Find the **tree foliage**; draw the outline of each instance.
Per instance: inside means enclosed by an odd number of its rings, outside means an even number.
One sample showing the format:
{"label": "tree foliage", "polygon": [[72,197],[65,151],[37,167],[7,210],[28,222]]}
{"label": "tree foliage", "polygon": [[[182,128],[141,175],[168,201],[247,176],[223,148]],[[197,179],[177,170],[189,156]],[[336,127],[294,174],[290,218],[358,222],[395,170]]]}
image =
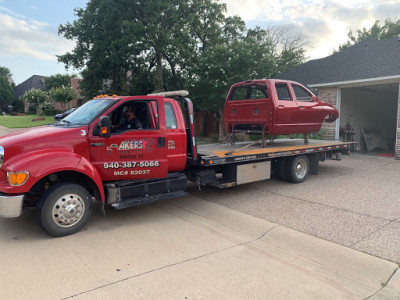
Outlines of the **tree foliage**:
{"label": "tree foliage", "polygon": [[83,69],[81,87],[89,98],[99,93],[118,94],[144,94],[155,91],[181,89],[188,89],[197,109],[208,110],[219,110],[230,85],[238,81],[264,77],[274,76],[304,61],[303,36],[289,35],[289,29],[281,27],[247,29],[243,20],[238,17],[225,17],[226,5],[214,0],[135,0],[90,0],[85,8],[76,9],[77,21],[59,26],[59,34],[77,43],[72,51],[57,57],[68,67]]}
{"label": "tree foliage", "polygon": [[2,106],[7,105],[13,102],[14,98],[14,93],[12,88],[6,76],[0,76],[0,105]]}
{"label": "tree foliage", "polygon": [[63,103],[67,103],[77,98],[77,95],[74,89],[70,87],[66,87],[64,86],[65,87],[52,88],[49,92],[49,96],[52,101],[57,102]]}
{"label": "tree foliage", "polygon": [[12,75],[10,71],[7,67],[0,66],[0,76],[8,78],[11,78]]}
{"label": "tree foliage", "polygon": [[41,112],[42,105],[49,99],[48,94],[48,93],[39,89],[32,89],[26,92],[25,92],[23,96],[22,95],[22,100],[34,105],[38,114]]}
{"label": "tree foliage", "polygon": [[[192,96],[196,109],[201,110],[219,111],[223,106],[226,95],[231,84],[242,81],[260,78],[271,78],[305,61],[304,51],[302,46],[291,40],[287,40],[283,39],[290,30],[285,27],[270,27],[266,29],[257,28],[243,31],[243,27],[240,23],[236,23],[233,28],[227,28],[227,31],[234,34],[226,35],[223,42],[212,46],[201,56],[197,65],[193,67],[195,74],[190,82],[191,83],[190,90],[193,91]],[[279,32],[287,32],[280,37],[275,34]]]}
{"label": "tree foliage", "polygon": [[358,29],[354,35],[351,29],[348,34],[348,40],[345,44],[339,45],[339,51],[340,51],[368,38],[374,38],[379,40],[389,38],[398,37],[400,34],[400,20],[388,18],[382,24],[380,20],[376,20],[373,26],[369,29],[363,28],[362,30]]}
{"label": "tree foliage", "polygon": [[47,91],[49,91],[54,88],[69,87],[70,87],[71,83],[71,79],[75,77],[75,75],[61,74],[54,74],[56,75],[52,75],[46,78],[44,83],[46,92]]}

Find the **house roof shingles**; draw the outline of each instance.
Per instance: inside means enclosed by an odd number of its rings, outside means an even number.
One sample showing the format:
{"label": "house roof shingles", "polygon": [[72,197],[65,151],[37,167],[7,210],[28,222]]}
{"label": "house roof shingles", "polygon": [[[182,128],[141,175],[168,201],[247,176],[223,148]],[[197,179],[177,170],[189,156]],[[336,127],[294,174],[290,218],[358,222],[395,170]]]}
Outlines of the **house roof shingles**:
{"label": "house roof shingles", "polygon": [[278,76],[278,78],[292,80],[300,82],[305,85],[350,81],[391,76],[400,76],[400,42],[399,38],[393,38],[380,40],[369,38],[339,52],[322,59],[312,60],[296,67]]}
{"label": "house roof shingles", "polygon": [[14,88],[14,94],[16,99],[19,99],[20,96],[23,96],[25,92],[35,88],[36,89],[44,90],[45,89],[44,84],[44,79],[47,77],[38,75],[34,75],[29,78]]}

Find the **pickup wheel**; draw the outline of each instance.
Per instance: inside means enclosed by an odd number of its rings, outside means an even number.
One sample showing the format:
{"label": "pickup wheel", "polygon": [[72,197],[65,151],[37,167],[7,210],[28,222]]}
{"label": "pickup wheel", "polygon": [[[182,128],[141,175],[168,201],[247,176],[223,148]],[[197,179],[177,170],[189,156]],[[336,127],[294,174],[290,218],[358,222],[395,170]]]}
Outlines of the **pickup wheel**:
{"label": "pickup wheel", "polygon": [[36,213],[36,219],[45,231],[56,237],[66,236],[78,232],[87,222],[91,216],[92,208],[92,201],[89,192],[83,187],[77,184],[71,183],[59,183],[48,189],[42,196],[37,204]]}
{"label": "pickup wheel", "polygon": [[299,155],[289,159],[287,162],[287,180],[294,183],[299,183],[305,181],[309,173],[310,165],[307,156],[303,155]]}

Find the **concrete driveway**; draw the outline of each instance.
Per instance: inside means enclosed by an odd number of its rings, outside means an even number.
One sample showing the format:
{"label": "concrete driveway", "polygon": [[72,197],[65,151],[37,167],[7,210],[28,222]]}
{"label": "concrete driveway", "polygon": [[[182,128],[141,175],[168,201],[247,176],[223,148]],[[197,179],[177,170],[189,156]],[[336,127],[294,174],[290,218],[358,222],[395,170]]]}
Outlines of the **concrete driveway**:
{"label": "concrete driveway", "polygon": [[10,220],[0,219],[0,280],[2,284],[0,299],[364,299],[371,296],[386,299],[400,295],[397,289],[400,284],[399,276],[391,277],[398,266],[394,263],[316,238],[282,226],[191,196],[184,198],[122,211],[108,210],[105,218],[97,210],[84,230],[74,235],[62,238],[51,238],[34,223],[33,211],[25,211],[21,218]]}
{"label": "concrete driveway", "polygon": [[320,171],[318,176],[311,176],[302,184],[292,184],[275,180],[271,180],[254,183],[234,188],[223,192],[225,197],[221,197],[214,189],[208,188],[200,193],[193,189],[193,193],[198,197],[293,229],[395,262],[400,264],[400,162],[390,158],[375,157],[356,154],[344,156],[342,161],[327,161],[320,164]]}

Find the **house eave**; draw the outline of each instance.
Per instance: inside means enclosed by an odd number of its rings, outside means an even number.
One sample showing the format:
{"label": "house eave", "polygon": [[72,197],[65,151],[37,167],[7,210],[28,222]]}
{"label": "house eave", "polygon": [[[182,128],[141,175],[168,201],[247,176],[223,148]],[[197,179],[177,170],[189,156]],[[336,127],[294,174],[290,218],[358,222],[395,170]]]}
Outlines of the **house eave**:
{"label": "house eave", "polygon": [[378,85],[382,84],[399,83],[400,81],[400,75],[395,75],[393,76],[378,77],[374,78],[360,79],[347,81],[331,82],[324,83],[308,84],[308,86],[312,88],[331,87],[342,87],[340,88],[347,87],[363,86],[372,85]]}

